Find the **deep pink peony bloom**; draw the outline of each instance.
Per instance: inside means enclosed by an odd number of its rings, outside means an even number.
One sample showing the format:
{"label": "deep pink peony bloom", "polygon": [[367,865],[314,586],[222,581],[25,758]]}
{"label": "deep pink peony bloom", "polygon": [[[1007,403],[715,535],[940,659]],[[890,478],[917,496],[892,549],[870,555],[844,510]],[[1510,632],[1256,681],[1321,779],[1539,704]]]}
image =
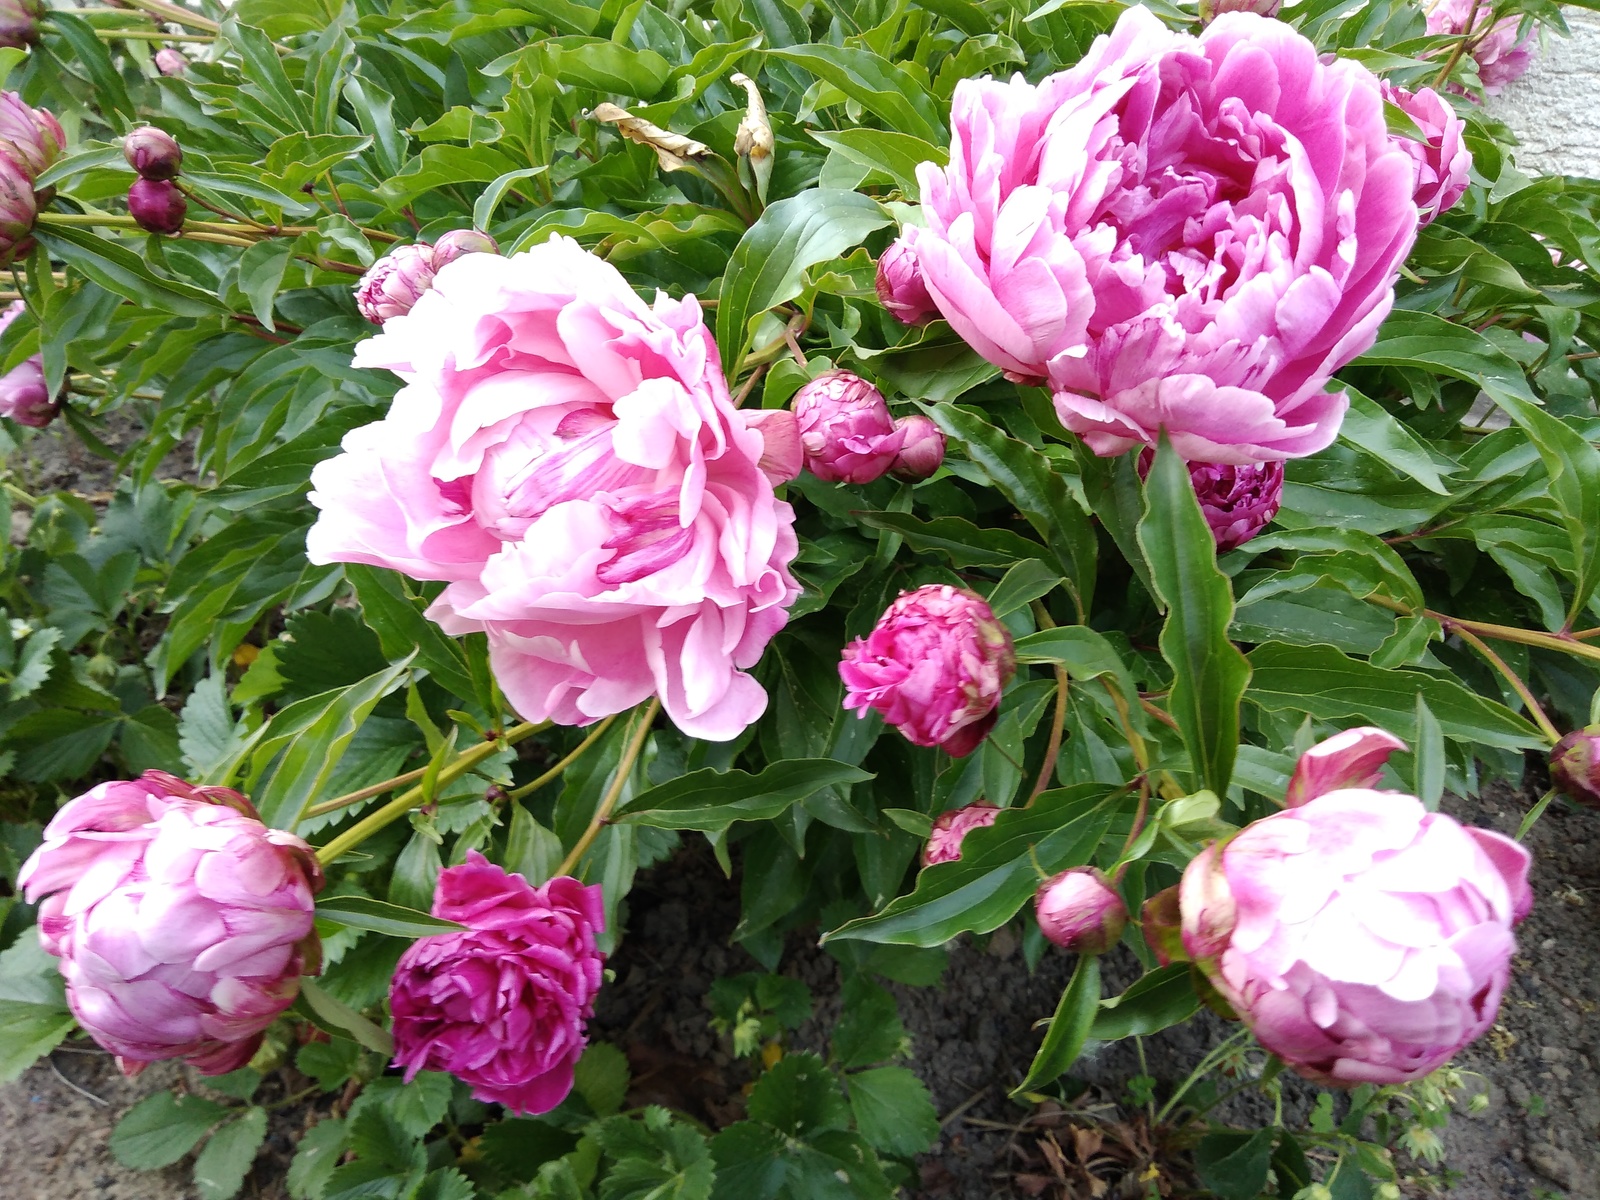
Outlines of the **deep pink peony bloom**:
{"label": "deep pink peony bloom", "polygon": [[933,420],[919,413],[895,420],[895,429],[902,434],[902,444],[889,472],[897,478],[908,481],[918,481],[932,477],[942,466],[946,449],[946,437]]}
{"label": "deep pink peony bloom", "polygon": [[362,562],[449,584],[428,612],[449,633],[487,632],[492,667],[508,700],[526,719],[584,725],[658,694],[668,715],[688,735],[716,740],[733,738],[765,710],[766,693],[748,674],[800,591],[787,569],[797,550],[792,513],[762,469],[766,440],[731,403],[714,344],[694,299],[641,301],[617,271],[570,239],[555,238],[513,258],[470,253],[443,268],[413,309],[357,348],[356,365],[394,370],[407,381],[385,419],[346,435],[343,454],[316,466],[311,499],[323,511],[307,540],[312,562]]}
{"label": "deep pink peony bloom", "polygon": [[[41,428],[49,424],[60,408],[47,388],[41,355],[33,355],[0,378],[0,416],[30,427]],[[0,332],[4,331],[25,309],[24,301],[16,300],[0,313]]]}
{"label": "deep pink peony bloom", "polygon": [[901,594],[887,609],[870,634],[845,646],[839,670],[846,688],[844,707],[848,710],[876,709],[913,744],[940,747],[953,757],[964,757],[978,746],[994,724],[999,700],[1016,667],[1011,634],[980,595],[947,585],[928,585]]}
{"label": "deep pink peony bloom", "polygon": [[17,92],[0,92],[0,155],[11,159],[31,181],[60,159],[67,137],[57,119],[47,110],[34,108],[26,104]]}
{"label": "deep pink peony bloom", "polygon": [[432,915],[468,926],[465,931],[420,938],[401,955],[391,984],[390,1001],[396,1047],[395,1065],[404,1068],[408,1083],[421,1070],[447,1071],[466,1082],[477,1100],[501,1104],[518,1115],[542,1114],[557,1106],[572,1089],[574,1067],[586,1044],[585,1025],[603,978],[603,959],[594,939],[604,928],[602,889],[563,875],[537,887],[470,851],[465,863],[439,873]]}
{"label": "deep pink peony bloom", "polygon": [[961,844],[972,829],[991,826],[1001,810],[997,806],[982,801],[947,811],[936,818],[922,852],[921,862],[925,866],[960,860]]}
{"label": "deep pink peony bloom", "polygon": [[1324,388],[1333,373],[1370,346],[1393,301],[1393,283],[1417,230],[1411,159],[1389,139],[1376,77],[1352,60],[1321,61],[1313,44],[1287,24],[1241,12],[1218,17],[1199,38],[1170,31],[1149,10],[1133,5],[1075,67],[1041,82],[966,80],[956,87],[949,168],[919,167],[927,226],[905,229],[933,301],[960,336],[1014,379],[1050,382],[1062,422],[1103,456],[1155,443],[1162,428],[1189,461],[1243,464],[1313,454],[1335,439],[1347,401]]}
{"label": "deep pink peony bloom", "polygon": [[[1432,35],[1461,35],[1467,31],[1467,23],[1475,9],[1477,14],[1472,30],[1479,36],[1468,50],[1477,65],[1479,78],[1487,95],[1494,95],[1526,73],[1536,51],[1536,35],[1532,30],[1519,40],[1517,34],[1522,18],[1521,14],[1508,15],[1486,29],[1492,17],[1492,6],[1488,3],[1475,4],[1473,0],[1436,0],[1427,12],[1426,29]],[[1465,94],[1465,90],[1453,85],[1453,89]]]}
{"label": "deep pink peony bloom", "polygon": [[1384,82],[1383,89],[1385,98],[1406,113],[1417,125],[1426,141],[1420,143],[1409,138],[1397,138],[1396,143],[1412,157],[1415,173],[1414,198],[1422,225],[1427,225],[1457,202],[1469,186],[1472,156],[1464,141],[1465,123],[1458,117],[1445,99],[1426,86],[1414,93]]}
{"label": "deep pink peony bloom", "polygon": [[316,970],[320,952],[313,928],[313,895],[321,884],[321,871],[306,842],[292,834],[263,826],[246,798],[230,789],[192,785],[153,770],[136,781],[105,782],[65,805],[46,828],[43,843],[25,863],[18,877],[29,902],[41,898],[38,927],[43,948],[60,959],[69,1004],[81,1025],[133,1075],[150,1061],[182,1057],[207,1075],[238,1069],[254,1055],[266,1027],[295,1000],[302,972]]}
{"label": "deep pink peony bloom", "polygon": [[1253,538],[1274,519],[1281,505],[1284,476],[1282,462],[1239,466],[1203,463],[1189,463],[1190,474],[1201,508],[1215,539],[1219,553],[1234,549]]}
{"label": "deep pink peony bloom", "polygon": [[1061,872],[1041,884],[1035,895],[1035,917],[1046,939],[1074,953],[1095,955],[1106,952],[1120,940],[1128,919],[1127,906],[1104,873],[1092,867],[1076,867]]}
{"label": "deep pink peony bloom", "polygon": [[126,161],[143,179],[172,180],[180,173],[182,160],[182,150],[175,138],[161,129],[151,126],[142,126],[131,131],[123,138],[123,150]]}
{"label": "deep pink peony bloom", "polygon": [[1565,734],[1550,752],[1549,769],[1552,787],[1563,796],[1584,807],[1600,810],[1600,726],[1591,726]]}
{"label": "deep pink peony bloom", "polygon": [[[1517,843],[1495,832],[1464,826],[1407,795],[1347,787],[1311,796],[1297,807],[1258,820],[1225,842],[1213,843],[1188,865],[1181,886],[1183,938],[1188,953],[1265,1046],[1306,1077],[1338,1086],[1400,1083],[1424,1077],[1493,1025],[1516,945],[1511,930],[1533,904],[1527,881],[1529,854]],[[1346,746],[1353,771],[1368,747]]]}
{"label": "deep pink peony bloom", "polygon": [[169,180],[140,178],[129,187],[128,204],[130,215],[147,232],[160,235],[172,235],[181,232],[187,212],[187,199],[175,183]]}
{"label": "deep pink peony bloom", "polygon": [[897,427],[880,391],[869,382],[849,371],[835,369],[826,372],[800,387],[791,405],[797,422],[807,470],[824,481],[866,484],[883,476],[894,464],[906,436]]}
{"label": "deep pink peony bloom", "polygon": [[880,301],[897,320],[906,325],[922,324],[938,315],[938,311],[922,279],[915,253],[903,238],[890,244],[878,261],[875,286]]}

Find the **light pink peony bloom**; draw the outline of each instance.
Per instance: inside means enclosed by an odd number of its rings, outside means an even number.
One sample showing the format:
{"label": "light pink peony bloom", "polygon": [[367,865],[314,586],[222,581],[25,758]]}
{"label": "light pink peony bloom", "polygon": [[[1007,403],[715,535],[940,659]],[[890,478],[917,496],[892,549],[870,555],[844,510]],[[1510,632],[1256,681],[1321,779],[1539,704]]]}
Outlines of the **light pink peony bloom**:
{"label": "light pink peony bloom", "polygon": [[1529,855],[1517,842],[1491,831],[1463,826],[1444,814],[1429,813],[1415,796],[1341,787],[1253,823],[1232,838],[1208,846],[1184,872],[1180,895],[1185,949],[1262,1043],[1305,1077],[1338,1086],[1402,1083],[1428,1074],[1493,1025],[1516,945],[1511,930],[1533,904],[1527,881]]}
{"label": "light pink peony bloom", "polygon": [[960,860],[961,846],[967,834],[974,828],[991,826],[1001,810],[995,805],[980,801],[960,808],[946,811],[935,820],[921,855],[922,865],[927,866]]}
{"label": "light pink peony bloom", "polygon": [[766,440],[731,403],[716,351],[695,299],[641,301],[615,269],[564,237],[512,257],[470,253],[442,268],[413,309],[356,349],[357,366],[392,369],[407,381],[385,419],[346,435],[343,454],[316,466],[311,499],[323,512],[307,538],[312,562],[361,562],[449,583],[428,612],[449,634],[488,633],[491,665],[508,700],[526,719],[584,725],[658,695],[669,717],[688,735],[722,741],[736,736],[765,710],[766,692],[746,673],[779,629],[799,591],[787,568],[797,551],[792,512],[762,469]]}
{"label": "light pink peony bloom", "polygon": [[870,382],[848,371],[833,369],[800,387],[791,405],[797,422],[807,470],[824,481],[869,484],[889,472],[906,437],[897,427],[881,393]]}
{"label": "light pink peony bloom", "polygon": [[1472,156],[1464,141],[1465,124],[1442,96],[1427,87],[1414,93],[1384,82],[1384,98],[1406,113],[1418,127],[1426,141],[1420,143],[1409,138],[1397,138],[1396,143],[1412,157],[1415,173],[1414,198],[1422,225],[1427,225],[1457,202],[1469,186]]}
{"label": "light pink peony bloom", "polygon": [[1074,953],[1094,955],[1106,952],[1120,940],[1128,919],[1126,905],[1103,872],[1091,867],[1076,867],[1062,872],[1041,884],[1035,896],[1036,919],[1046,939]]}
{"label": "light pink peony bloom", "polygon": [[[1522,14],[1508,15],[1489,27],[1492,16],[1492,5],[1486,1],[1476,5],[1473,0],[1438,0],[1428,10],[1426,22],[1427,33],[1434,35],[1460,35],[1467,32],[1467,23],[1476,9],[1473,31],[1477,36],[1468,51],[1477,65],[1479,78],[1487,95],[1493,96],[1526,73],[1536,50],[1536,38],[1533,30],[1519,40],[1517,35],[1522,19]],[[1466,95],[1465,89],[1452,85],[1452,89]]]}
{"label": "light pink peony bloom", "polygon": [[924,324],[939,313],[922,280],[915,253],[903,238],[890,244],[878,261],[875,286],[880,301],[897,320],[906,325]]}
{"label": "light pink peony bloom", "polygon": [[36,178],[60,158],[67,139],[59,122],[48,110],[31,108],[16,92],[0,92],[0,154],[11,159],[31,180]]}
{"label": "light pink peony bloom", "polygon": [[596,949],[595,936],[605,929],[601,889],[563,875],[537,887],[470,851],[465,863],[440,872],[431,913],[466,926],[468,930],[420,938],[402,954],[391,983],[390,1002],[396,1048],[394,1065],[404,1068],[408,1083],[421,1070],[447,1071],[468,1083],[475,1098],[522,1115],[545,1113],[560,1103],[573,1087],[574,1067],[586,1044],[585,1025],[603,978],[603,955]]}
{"label": "light pink peony bloom", "polygon": [[[0,416],[30,427],[41,428],[49,424],[60,409],[47,387],[41,355],[33,355],[0,378]],[[24,301],[16,300],[0,313],[0,332],[4,331],[25,309]]]}
{"label": "light pink peony bloom", "polygon": [[864,717],[866,708],[874,708],[915,745],[940,747],[953,757],[963,757],[977,748],[994,724],[1001,695],[1016,669],[1011,634],[980,595],[947,585],[928,585],[901,594],[888,608],[869,635],[845,647],[839,670],[846,688],[844,707]]}
{"label": "light pink peony bloom", "polygon": [[1239,465],[1316,453],[1334,440],[1347,403],[1343,394],[1324,391],[1332,373],[1371,346],[1393,302],[1393,284],[1417,230],[1411,159],[1388,136],[1377,79],[1350,59],[1322,62],[1313,44],[1287,24],[1246,13],[1221,15],[1199,38],[1170,31],[1147,9],[1132,5],[1076,66],[1032,86],[1024,81],[966,80],[954,93],[950,166],[919,166],[927,225],[904,230],[936,305],[960,336],[1013,379],[1050,382],[1061,421],[1103,456],[1154,443],[1163,427],[1185,459]]}
{"label": "light pink peony bloom", "polygon": [[895,429],[902,434],[903,443],[889,472],[896,478],[908,481],[918,481],[932,477],[942,466],[946,449],[946,437],[933,420],[919,413],[895,420]]}
{"label": "light pink peony bloom", "polygon": [[254,1055],[266,1027],[295,1000],[302,972],[316,970],[320,955],[313,927],[313,896],[321,884],[321,871],[307,844],[293,834],[265,827],[245,797],[227,788],[195,786],[153,770],[136,781],[105,782],[65,805],[46,828],[43,843],[25,863],[18,877],[29,902],[41,898],[38,929],[43,949],[60,958],[69,1005],[81,1024],[132,1075],[152,1061],[181,1057],[207,1075],[238,1069]]}

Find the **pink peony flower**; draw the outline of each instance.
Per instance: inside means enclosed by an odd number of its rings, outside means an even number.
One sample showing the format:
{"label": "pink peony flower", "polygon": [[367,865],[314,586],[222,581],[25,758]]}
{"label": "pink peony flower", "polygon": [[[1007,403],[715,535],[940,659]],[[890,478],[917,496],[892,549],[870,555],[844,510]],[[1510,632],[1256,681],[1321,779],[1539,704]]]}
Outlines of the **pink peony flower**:
{"label": "pink peony flower", "polygon": [[32,181],[60,159],[67,137],[57,119],[47,110],[34,108],[26,104],[17,92],[0,92],[0,156],[8,158]]}
{"label": "pink peony flower", "polygon": [[1549,771],[1552,786],[1557,792],[1583,807],[1600,810],[1600,726],[1592,726],[1565,734],[1552,749],[1549,759]]}
{"label": "pink peony flower", "polygon": [[1422,225],[1427,225],[1457,202],[1469,186],[1472,156],[1464,141],[1465,124],[1438,93],[1425,87],[1415,93],[1383,83],[1384,98],[1398,107],[1415,122],[1425,139],[1422,144],[1409,138],[1396,138],[1396,143],[1412,157],[1415,172],[1414,198]]}
{"label": "pink peony flower", "polygon": [[1128,919],[1125,903],[1104,873],[1092,867],[1076,867],[1063,871],[1040,885],[1035,897],[1036,919],[1046,939],[1071,952],[1091,955],[1104,953],[1120,940]]}
{"label": "pink peony flower", "polygon": [[470,851],[465,863],[440,872],[432,915],[468,926],[465,931],[420,938],[401,955],[391,984],[390,1001],[396,1047],[395,1065],[404,1068],[408,1083],[421,1070],[447,1071],[467,1082],[477,1100],[501,1104],[518,1115],[542,1114],[557,1106],[573,1087],[574,1067],[586,1044],[585,1025],[603,978],[603,955],[596,949],[595,936],[604,929],[601,889],[563,875],[537,887]]}
{"label": "pink peony flower", "polygon": [[449,633],[487,632],[491,665],[508,700],[527,719],[583,725],[658,695],[672,720],[688,735],[722,741],[736,736],[765,710],[766,693],[746,672],[783,624],[799,590],[787,568],[797,551],[792,512],[762,469],[766,440],[732,405],[714,345],[694,299],[641,301],[616,270],[569,239],[554,238],[512,258],[470,253],[441,269],[413,309],[357,348],[356,365],[394,370],[407,381],[385,419],[346,435],[343,454],[317,465],[311,499],[323,512],[307,539],[312,562],[365,562],[448,584],[428,612]]}
{"label": "pink peony flower", "polygon": [[922,279],[915,253],[903,238],[890,244],[878,261],[875,287],[880,301],[897,320],[906,325],[923,324],[937,315],[937,309]]}
{"label": "pink peony flower", "polygon": [[30,235],[37,216],[37,205],[31,178],[4,153],[0,151],[0,265],[10,262],[16,253],[25,251],[33,242]]}
{"label": "pink peony flower", "polygon": [[[1476,39],[1467,50],[1476,63],[1480,81],[1486,94],[1492,96],[1525,74],[1535,53],[1536,41],[1534,31],[1519,39],[1517,35],[1522,19],[1521,13],[1507,16],[1490,26],[1493,6],[1486,1],[1477,4],[1472,0],[1436,0],[1427,13],[1426,30],[1431,35],[1461,35],[1467,32],[1467,22],[1472,19]],[[1451,85],[1454,90],[1466,94],[1458,85]]]}
{"label": "pink peony flower", "polygon": [[921,746],[939,746],[955,758],[972,753],[993,726],[1001,693],[1016,670],[1012,637],[983,598],[970,591],[946,585],[929,585],[901,594],[884,613],[871,633],[845,647],[839,670],[846,688],[844,707],[864,717],[867,707],[876,709],[910,741]]}
{"label": "pink peony flower", "polygon": [[[33,355],[0,378],[0,416],[30,427],[41,428],[49,424],[60,409],[47,387],[43,367],[42,355]],[[12,301],[0,315],[0,332],[4,331],[25,309],[24,301]]]}
{"label": "pink peony flower", "polygon": [[397,245],[374,264],[361,278],[355,290],[357,307],[363,317],[372,323],[381,325],[388,319],[407,314],[425,292],[432,286],[435,270],[433,246],[427,243]]}
{"label": "pink peony flower", "polygon": [[1190,474],[1201,508],[1215,539],[1219,553],[1234,549],[1253,538],[1272,521],[1280,508],[1284,476],[1281,461],[1240,466],[1203,463],[1190,464]]}
{"label": "pink peony flower", "polygon": [[315,969],[320,957],[313,927],[313,896],[321,884],[321,871],[307,844],[293,834],[264,827],[246,798],[227,788],[193,786],[164,773],[150,770],[138,780],[105,782],[65,805],[46,828],[43,843],[24,864],[18,878],[29,902],[41,898],[38,928],[43,949],[60,958],[69,1005],[85,1031],[116,1055],[124,1072],[133,1075],[151,1061],[182,1057],[205,1074],[222,1074],[244,1065],[256,1052],[264,1029],[295,1000],[302,972]]}
{"label": "pink peony flower", "polygon": [[927,866],[960,860],[961,844],[971,829],[992,826],[1000,811],[997,806],[982,801],[944,812],[935,820],[921,856],[922,865]]}
{"label": "pink peony flower", "polygon": [[153,180],[172,180],[179,174],[182,160],[182,150],[175,138],[161,129],[151,126],[142,126],[132,131],[123,138],[123,150],[126,161],[142,178]]}
{"label": "pink peony flower", "polygon": [[[1342,786],[1255,822],[1225,842],[1213,843],[1190,863],[1183,876],[1180,898],[1185,949],[1262,1043],[1305,1077],[1339,1086],[1400,1083],[1424,1077],[1493,1025],[1515,947],[1512,928],[1531,908],[1527,851],[1509,838],[1430,812],[1413,796]],[[1346,746],[1350,771],[1358,775],[1371,766],[1368,746]],[[1334,781],[1326,762],[1310,773]]]}
{"label": "pink peony flower", "polygon": [[1344,395],[1323,390],[1334,372],[1369,347],[1393,302],[1393,284],[1417,229],[1411,159],[1388,136],[1378,81],[1350,59],[1322,62],[1313,44],[1287,24],[1243,12],[1221,15],[1199,38],[1170,31],[1147,9],[1132,5],[1076,66],[1034,85],[967,79],[955,90],[950,164],[919,166],[927,225],[904,230],[933,300],[958,334],[1014,380],[1049,381],[1062,422],[1103,456],[1154,443],[1163,427],[1185,459],[1238,465],[1310,454],[1333,442],[1346,406]]}
{"label": "pink peony flower", "polygon": [[795,396],[791,406],[797,421],[807,469],[821,480],[857,484],[871,483],[889,471],[904,441],[879,390],[864,379],[846,370],[829,370],[801,387]]}
{"label": "pink peony flower", "polygon": [[187,199],[173,181],[139,178],[130,186],[128,194],[129,211],[139,226],[148,232],[160,235],[174,235],[182,230],[187,210]]}
{"label": "pink peony flower", "polygon": [[895,420],[895,429],[902,434],[903,442],[890,470],[894,477],[908,481],[918,481],[932,477],[942,466],[946,449],[946,436],[931,419],[919,413]]}

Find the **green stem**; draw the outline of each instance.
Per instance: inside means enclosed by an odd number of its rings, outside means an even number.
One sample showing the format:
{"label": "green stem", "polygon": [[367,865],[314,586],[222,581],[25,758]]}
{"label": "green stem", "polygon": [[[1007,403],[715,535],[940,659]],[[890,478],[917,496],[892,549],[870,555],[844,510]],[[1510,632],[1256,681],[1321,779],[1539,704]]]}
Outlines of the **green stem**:
{"label": "green stem", "polygon": [[1155,1123],[1164,1122],[1181,1099],[1195,1083],[1241,1045],[1248,1041],[1251,1035],[1247,1028],[1231,1036],[1205,1056],[1157,1113]]}
{"label": "green stem", "polygon": [[96,27],[94,31],[102,41],[129,40],[206,44],[215,43],[219,39],[214,35],[185,33],[176,35],[160,30],[138,30],[123,28],[104,28]]}
{"label": "green stem", "polygon": [[425,776],[428,767],[424,766],[379,783],[313,806],[306,810],[301,819],[319,816],[362,801],[407,784],[417,782]]}
{"label": "green stem", "polygon": [[1467,630],[1481,637],[1559,651],[1600,662],[1600,648],[1579,640],[1571,633],[1554,634],[1456,617],[1429,609],[1413,610],[1410,606],[1375,592],[1363,598],[1368,602],[1405,616],[1423,615],[1457,631]]}
{"label": "green stem", "polygon": [[650,701],[643,711],[620,761],[610,786],[584,832],[553,874],[557,877],[571,875],[614,809],[642,749],[660,704],[659,698]]}
{"label": "green stem", "polygon": [[[1560,735],[1521,677],[1490,647],[1474,633],[1455,625],[1454,632],[1475,649],[1507,680],[1527,708],[1530,716],[1553,746],[1560,739]],[[1444,625],[1447,629],[1452,626]]]}
{"label": "green stem", "polygon": [[[317,851],[317,859],[324,866],[331,864],[342,855],[428,799],[421,785],[410,789],[367,816]],[[550,722],[535,723],[524,722],[503,733],[498,739],[469,748],[439,772],[436,787],[452,781],[467,773],[488,757],[548,727]]]}
{"label": "green stem", "polygon": [[157,16],[163,20],[216,34],[221,31],[218,23],[166,0],[122,0],[128,7],[146,12]]}
{"label": "green stem", "polygon": [[1481,0],[1475,0],[1463,28],[1463,32],[1451,55],[1432,83],[1434,89],[1442,89],[1445,85],[1450,73],[1468,49],[1474,39],[1474,28],[1481,5]]}
{"label": "green stem", "polygon": [[531,782],[510,792],[508,796],[509,800],[517,800],[536,791],[559,776],[600,738],[615,719],[615,713],[600,723],[576,748],[548,770]]}

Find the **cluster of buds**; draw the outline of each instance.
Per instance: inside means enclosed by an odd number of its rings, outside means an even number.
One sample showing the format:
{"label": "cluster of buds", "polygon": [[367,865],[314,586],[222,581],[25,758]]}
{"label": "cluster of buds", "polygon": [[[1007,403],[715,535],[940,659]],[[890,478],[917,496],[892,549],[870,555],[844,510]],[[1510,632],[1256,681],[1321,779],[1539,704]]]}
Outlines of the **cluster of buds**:
{"label": "cluster of buds", "polygon": [[154,126],[143,126],[128,133],[123,142],[124,157],[139,176],[128,191],[129,212],[140,227],[153,234],[177,234],[182,228],[187,210],[187,200],[175,180],[181,169],[183,151],[172,136]]}
{"label": "cluster of buds", "polygon": [[14,92],[2,92],[0,96],[0,264],[8,263],[20,252],[25,252],[31,244],[30,236],[40,205],[50,196],[35,189],[35,180],[60,158],[65,141],[64,132],[55,117],[46,110],[31,108]]}
{"label": "cluster of buds", "polygon": [[926,479],[938,471],[944,459],[945,437],[932,420],[920,414],[894,419],[880,391],[866,380],[850,372],[836,369],[826,372],[799,389],[791,406],[798,424],[805,467],[822,481],[866,484],[888,474],[907,481]]}
{"label": "cluster of buds", "polygon": [[437,272],[460,257],[473,253],[498,254],[498,245],[491,236],[473,229],[447,231],[433,243],[421,242],[395,247],[364,274],[354,291],[357,307],[363,317],[374,324],[405,315],[432,286]]}

